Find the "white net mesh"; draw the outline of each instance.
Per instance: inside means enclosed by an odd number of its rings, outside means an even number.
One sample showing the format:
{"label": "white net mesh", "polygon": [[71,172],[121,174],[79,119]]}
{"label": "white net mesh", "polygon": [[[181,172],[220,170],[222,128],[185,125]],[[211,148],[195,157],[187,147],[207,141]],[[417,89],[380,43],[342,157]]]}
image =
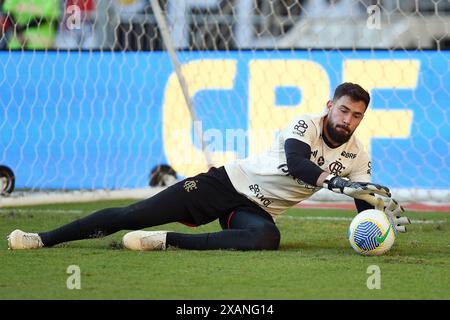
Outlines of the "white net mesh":
{"label": "white net mesh", "polygon": [[[159,164],[170,164],[182,178],[207,169],[206,151],[215,165],[259,152],[270,145],[274,133],[298,113],[321,113],[337,85],[345,81],[357,82],[371,92],[372,102],[358,134],[372,155],[373,180],[391,186],[405,201],[428,200],[450,202],[450,121],[449,116],[450,86],[449,49],[450,1],[256,0],[167,0],[159,2],[168,24],[172,47],[176,48],[189,99],[185,97],[167,51],[150,1],[67,0],[2,0],[0,22],[0,109],[0,165],[10,166],[16,177],[16,189],[37,190],[110,190],[143,188],[148,185],[150,170]],[[190,98],[197,122],[193,121],[189,108]]]}

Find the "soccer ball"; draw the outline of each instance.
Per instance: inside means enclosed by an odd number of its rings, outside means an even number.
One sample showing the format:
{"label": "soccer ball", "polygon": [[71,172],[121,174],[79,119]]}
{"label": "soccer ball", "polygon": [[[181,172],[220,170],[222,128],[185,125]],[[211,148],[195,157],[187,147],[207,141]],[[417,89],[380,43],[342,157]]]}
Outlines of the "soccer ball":
{"label": "soccer ball", "polygon": [[348,233],[348,237],[351,245],[356,252],[363,255],[381,255],[388,251],[392,246],[396,238],[395,232],[385,213],[381,211],[373,209],[369,209],[361,212],[355,216],[350,225]]}

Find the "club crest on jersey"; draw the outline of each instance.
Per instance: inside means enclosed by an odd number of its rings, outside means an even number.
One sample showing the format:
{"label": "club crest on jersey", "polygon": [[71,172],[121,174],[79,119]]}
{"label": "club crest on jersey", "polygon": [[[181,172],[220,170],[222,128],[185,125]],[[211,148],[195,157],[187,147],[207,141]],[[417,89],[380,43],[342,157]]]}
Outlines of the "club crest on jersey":
{"label": "club crest on jersey", "polygon": [[299,120],[297,124],[294,127],[293,135],[294,134],[298,134],[296,135],[304,136],[305,133],[308,127],[308,126],[304,120]]}
{"label": "club crest on jersey", "polygon": [[186,180],[183,186],[186,191],[189,192],[198,188],[197,185],[198,180]]}
{"label": "club crest on jersey", "polygon": [[341,175],[342,172],[345,168],[341,162],[339,161],[333,161],[335,162],[330,163],[329,167],[330,171],[330,173],[337,175]]}

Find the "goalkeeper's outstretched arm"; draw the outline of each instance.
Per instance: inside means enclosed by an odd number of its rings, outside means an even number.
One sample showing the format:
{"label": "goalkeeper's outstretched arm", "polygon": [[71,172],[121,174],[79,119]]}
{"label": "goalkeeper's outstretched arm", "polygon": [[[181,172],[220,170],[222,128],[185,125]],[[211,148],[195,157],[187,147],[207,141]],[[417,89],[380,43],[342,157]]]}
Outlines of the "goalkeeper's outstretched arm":
{"label": "goalkeeper's outstretched arm", "polygon": [[375,197],[374,194],[390,198],[391,194],[388,188],[380,185],[367,182],[354,182],[342,177],[337,176],[327,173],[309,159],[311,154],[311,148],[307,143],[294,139],[287,139],[285,142],[285,151],[289,173],[293,176],[309,184],[327,188],[332,191],[338,193],[345,194],[355,199],[363,200],[374,207],[376,206],[378,201]]}
{"label": "goalkeeper's outstretched arm", "polygon": [[311,151],[311,147],[306,143],[292,138],[285,141],[285,152],[289,174],[296,178],[300,179],[305,182],[311,185],[322,186],[322,184],[317,184],[319,180],[323,176],[329,175],[318,166],[310,160]]}

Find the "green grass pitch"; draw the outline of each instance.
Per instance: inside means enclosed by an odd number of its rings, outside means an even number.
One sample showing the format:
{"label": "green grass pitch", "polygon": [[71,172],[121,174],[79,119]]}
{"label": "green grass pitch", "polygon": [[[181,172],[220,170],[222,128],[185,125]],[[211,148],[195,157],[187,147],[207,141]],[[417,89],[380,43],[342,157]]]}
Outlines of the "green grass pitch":
{"label": "green grass pitch", "polygon": [[[450,213],[425,213],[411,212],[407,215],[414,221],[407,233],[400,235],[393,247],[386,255],[377,257],[364,257],[355,253],[347,240],[347,228],[354,213],[349,211],[294,209],[288,211],[277,221],[282,237],[280,250],[259,252],[170,250],[163,252],[134,252],[123,249],[120,242],[125,231],[100,239],[77,241],[39,250],[8,251],[5,238],[12,230],[19,228],[28,231],[46,231],[86,215],[100,208],[127,205],[129,201],[100,203],[56,205],[10,209],[0,209],[0,234],[2,241],[0,247],[0,299],[149,299],[154,300],[177,299],[246,299],[278,300],[323,299],[450,299]],[[208,225],[197,228],[189,228],[180,224],[171,224],[152,228],[192,233],[215,231],[221,229],[216,221]],[[71,265],[78,265],[81,271],[81,289],[68,290],[66,283],[69,276],[66,269]],[[381,289],[368,289],[367,280],[372,274],[367,272],[370,265],[378,265],[381,272]]]}

